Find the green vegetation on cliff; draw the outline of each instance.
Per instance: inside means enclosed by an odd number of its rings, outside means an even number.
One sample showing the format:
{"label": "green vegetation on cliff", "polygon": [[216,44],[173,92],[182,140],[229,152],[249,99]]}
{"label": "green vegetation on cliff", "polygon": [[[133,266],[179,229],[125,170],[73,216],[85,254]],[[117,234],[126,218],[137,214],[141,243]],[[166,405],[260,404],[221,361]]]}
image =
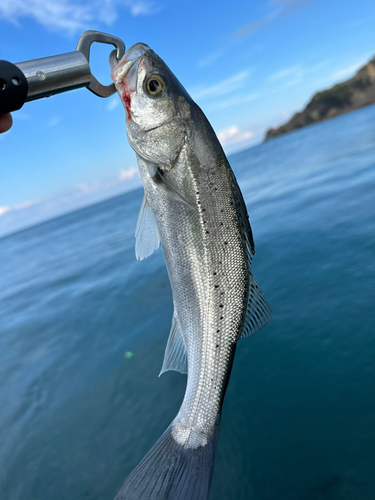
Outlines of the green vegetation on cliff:
{"label": "green vegetation on cliff", "polygon": [[330,89],[319,92],[314,96],[311,102],[315,104],[320,104],[326,108],[339,107],[344,107],[351,104],[351,97],[353,92],[348,85],[336,85]]}

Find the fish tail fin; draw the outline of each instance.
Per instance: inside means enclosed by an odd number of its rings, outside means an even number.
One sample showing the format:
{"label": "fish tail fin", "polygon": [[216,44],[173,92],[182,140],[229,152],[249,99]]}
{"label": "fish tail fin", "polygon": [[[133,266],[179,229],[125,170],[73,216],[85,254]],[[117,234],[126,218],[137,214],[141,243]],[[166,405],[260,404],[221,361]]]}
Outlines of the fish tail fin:
{"label": "fish tail fin", "polygon": [[220,419],[219,415],[213,432],[205,445],[194,447],[179,444],[175,439],[172,433],[172,423],[144,458],[128,477],[117,494],[114,500],[207,500],[212,478],[214,462],[219,433]]}

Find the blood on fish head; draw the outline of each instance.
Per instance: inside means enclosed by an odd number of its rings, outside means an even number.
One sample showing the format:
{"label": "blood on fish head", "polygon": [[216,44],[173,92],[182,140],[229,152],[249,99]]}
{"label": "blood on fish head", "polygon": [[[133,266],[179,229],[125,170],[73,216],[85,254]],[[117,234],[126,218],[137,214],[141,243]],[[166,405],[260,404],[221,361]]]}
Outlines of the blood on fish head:
{"label": "blood on fish head", "polygon": [[123,91],[121,96],[123,102],[125,106],[127,118],[129,120],[131,120],[131,99],[130,92],[127,88],[126,83],[126,81],[122,81],[121,84]]}
{"label": "blood on fish head", "polygon": [[132,93],[136,92],[136,85],[138,65],[143,55],[149,50],[150,50],[148,46],[142,43],[138,43],[131,47],[124,55],[120,61],[117,61],[115,52],[113,51],[110,56],[111,77],[115,84],[117,90],[120,96],[126,110],[126,116],[128,120],[132,120],[131,105],[131,97]]}

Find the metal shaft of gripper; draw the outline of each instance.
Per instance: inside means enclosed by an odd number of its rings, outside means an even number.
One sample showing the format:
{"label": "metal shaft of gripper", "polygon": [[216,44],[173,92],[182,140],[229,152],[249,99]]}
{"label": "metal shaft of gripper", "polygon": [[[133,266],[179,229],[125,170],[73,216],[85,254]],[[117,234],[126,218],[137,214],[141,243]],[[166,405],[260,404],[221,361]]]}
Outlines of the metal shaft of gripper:
{"label": "metal shaft of gripper", "polygon": [[92,75],[89,63],[91,43],[96,42],[110,44],[116,48],[116,57],[118,61],[125,53],[125,44],[120,38],[107,34],[91,30],[83,33],[80,38],[75,51],[54,56],[31,60],[13,64],[7,61],[0,61],[0,115],[20,109],[24,103],[30,101],[83,87],[87,88],[99,97],[108,97],[116,92],[114,84],[104,86]]}

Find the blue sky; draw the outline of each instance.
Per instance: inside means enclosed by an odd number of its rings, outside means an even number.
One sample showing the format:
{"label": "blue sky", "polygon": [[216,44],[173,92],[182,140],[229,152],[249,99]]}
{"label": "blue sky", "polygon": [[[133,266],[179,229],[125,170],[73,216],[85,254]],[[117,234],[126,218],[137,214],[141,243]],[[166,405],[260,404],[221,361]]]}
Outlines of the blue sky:
{"label": "blue sky", "polygon": [[[0,5],[0,59],[16,62],[73,51],[80,35],[86,29],[95,29],[113,34],[123,39],[127,48],[139,41],[147,43],[164,59],[206,114],[228,154],[261,142],[266,130],[285,121],[306,104],[315,92],[347,78],[375,54],[375,5],[373,0],[251,0],[228,1],[116,0],[1,0]],[[121,193],[140,185],[134,153],[127,144],[124,111],[117,96],[101,100],[84,88],[27,104],[14,115],[14,125],[10,132],[0,135],[0,236],[32,224]],[[108,58],[110,47],[94,44],[92,51],[91,69],[101,82],[110,83]]]}

